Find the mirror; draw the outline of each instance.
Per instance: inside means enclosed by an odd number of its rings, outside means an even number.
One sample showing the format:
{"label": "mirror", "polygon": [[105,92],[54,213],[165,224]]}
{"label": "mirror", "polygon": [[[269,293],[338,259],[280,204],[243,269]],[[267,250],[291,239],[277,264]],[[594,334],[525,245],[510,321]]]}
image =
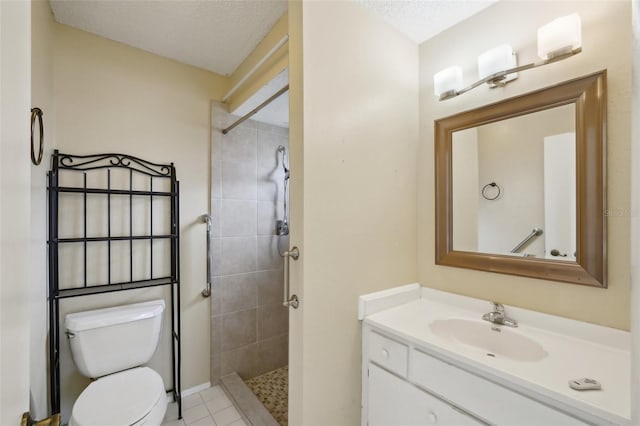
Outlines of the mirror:
{"label": "mirror", "polygon": [[452,136],[453,250],[575,261],[576,244],[575,195],[575,105],[570,104],[453,132]]}
{"label": "mirror", "polygon": [[604,216],[606,71],[597,73],[493,104],[435,121],[436,219],[436,264],[453,266],[595,286],[606,287],[605,253],[606,223]]}

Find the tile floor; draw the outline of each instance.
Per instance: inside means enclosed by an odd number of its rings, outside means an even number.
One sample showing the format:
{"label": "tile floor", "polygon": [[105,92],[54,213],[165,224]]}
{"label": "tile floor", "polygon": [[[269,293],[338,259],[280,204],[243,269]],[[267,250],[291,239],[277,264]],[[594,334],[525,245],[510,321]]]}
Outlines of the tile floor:
{"label": "tile floor", "polygon": [[232,402],[220,386],[215,386],[183,398],[182,405],[182,409],[183,419],[177,420],[177,403],[170,403],[167,408],[167,412],[162,426],[248,426]]}

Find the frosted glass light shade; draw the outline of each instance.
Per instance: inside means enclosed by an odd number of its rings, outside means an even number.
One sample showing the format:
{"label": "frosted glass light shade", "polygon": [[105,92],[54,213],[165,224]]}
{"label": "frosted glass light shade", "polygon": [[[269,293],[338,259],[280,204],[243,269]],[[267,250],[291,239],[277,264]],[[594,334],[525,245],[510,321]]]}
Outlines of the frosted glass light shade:
{"label": "frosted glass light shade", "polygon": [[442,70],[433,76],[434,84],[434,93],[438,97],[449,91],[460,91],[463,87],[462,69],[458,66],[454,66]]}
{"label": "frosted glass light shade", "polygon": [[478,67],[479,79],[483,79],[488,76],[496,73],[502,71],[516,67],[516,62],[512,47],[506,44],[503,44],[487,51],[478,56]]}
{"label": "frosted glass light shade", "polygon": [[538,54],[540,58],[546,60],[555,56],[559,53],[567,53],[582,46],[581,27],[581,20],[579,14],[576,13],[558,18],[543,26],[538,29]]}

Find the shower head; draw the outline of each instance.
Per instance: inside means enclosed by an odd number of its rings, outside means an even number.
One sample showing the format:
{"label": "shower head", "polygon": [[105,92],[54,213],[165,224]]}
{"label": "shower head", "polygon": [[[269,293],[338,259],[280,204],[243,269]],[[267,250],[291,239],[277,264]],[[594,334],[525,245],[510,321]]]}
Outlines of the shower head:
{"label": "shower head", "polygon": [[285,181],[289,179],[290,175],[289,173],[289,169],[287,166],[285,159],[286,153],[286,149],[284,146],[280,145],[277,149],[277,153],[282,153],[282,162],[283,170],[285,175],[284,177]]}

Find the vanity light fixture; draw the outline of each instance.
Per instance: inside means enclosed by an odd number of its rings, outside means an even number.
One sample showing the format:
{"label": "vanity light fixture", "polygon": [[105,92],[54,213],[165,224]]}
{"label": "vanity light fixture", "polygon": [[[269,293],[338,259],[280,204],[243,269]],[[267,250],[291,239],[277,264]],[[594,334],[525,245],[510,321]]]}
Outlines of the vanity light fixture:
{"label": "vanity light fixture", "polygon": [[537,33],[538,55],[542,60],[517,67],[516,55],[511,46],[504,44],[496,47],[485,52],[478,57],[478,64],[479,80],[467,87],[463,87],[462,71],[460,67],[451,67],[434,74],[434,92],[440,101],[452,98],[486,83],[492,88],[500,87],[517,78],[518,72],[555,62],[565,59],[581,52],[582,48],[581,25],[580,15],[575,13],[570,15],[558,18],[539,28]]}
{"label": "vanity light fixture", "polygon": [[460,91],[464,86],[461,67],[457,66],[453,66],[442,70],[434,75],[434,89],[435,95],[441,97],[448,93]]}
{"label": "vanity light fixture", "polygon": [[[504,44],[489,50],[478,56],[478,71],[479,79],[481,80],[494,74],[517,67],[516,55],[511,46],[507,44]],[[499,80],[492,80],[487,82],[490,87],[495,87],[502,86],[509,82],[517,78],[518,74],[515,72],[504,76],[504,78]]]}

